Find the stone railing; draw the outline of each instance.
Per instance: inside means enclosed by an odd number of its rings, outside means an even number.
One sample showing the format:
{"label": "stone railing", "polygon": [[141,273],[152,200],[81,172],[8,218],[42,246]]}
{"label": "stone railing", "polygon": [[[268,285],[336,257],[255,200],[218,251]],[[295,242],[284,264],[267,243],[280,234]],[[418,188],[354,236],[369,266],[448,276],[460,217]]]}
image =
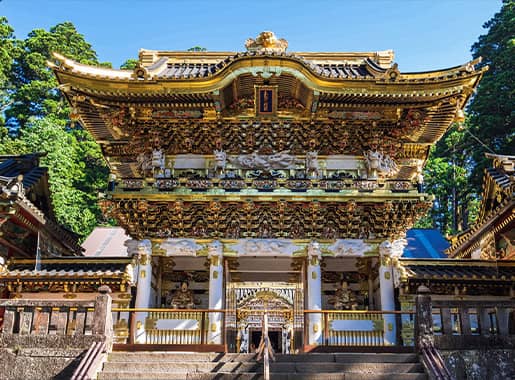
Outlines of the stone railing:
{"label": "stone railing", "polygon": [[[429,374],[431,379],[455,379],[458,372],[455,367],[449,372],[449,360],[445,360],[439,352],[453,353],[471,350],[480,350],[493,352],[497,350],[513,350],[515,346],[515,300],[499,301],[453,300],[432,300],[428,287],[420,286],[416,299],[415,334],[416,347]],[[499,362],[504,361],[505,357],[499,356]],[[504,351],[503,355],[508,355]]]}
{"label": "stone railing", "polygon": [[1,327],[1,336],[18,335],[35,335],[44,336],[48,335],[63,336],[79,336],[94,335],[107,336],[112,335],[110,329],[112,325],[108,319],[111,317],[110,308],[110,300],[108,295],[100,295],[93,301],[57,301],[16,299],[0,300],[0,307],[4,309],[3,325]]}
{"label": "stone railing", "polygon": [[3,313],[3,319],[0,328],[0,373],[4,374],[9,378],[44,379],[57,377],[62,378],[70,378],[74,370],[79,363],[78,359],[95,343],[101,343],[103,348],[103,355],[111,349],[112,341],[112,328],[111,297],[106,293],[98,295],[94,301],[73,301],[12,299],[0,300],[0,314]]}

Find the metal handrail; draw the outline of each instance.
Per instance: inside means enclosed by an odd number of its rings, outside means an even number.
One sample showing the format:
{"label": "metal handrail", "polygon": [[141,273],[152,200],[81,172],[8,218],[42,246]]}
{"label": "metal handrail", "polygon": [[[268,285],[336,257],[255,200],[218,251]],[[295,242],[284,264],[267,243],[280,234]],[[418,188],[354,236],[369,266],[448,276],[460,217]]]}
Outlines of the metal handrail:
{"label": "metal handrail", "polygon": [[88,380],[92,378],[88,375],[95,365],[96,366],[98,364],[98,360],[100,356],[105,350],[106,346],[105,342],[93,342],[87,351],[72,375],[71,380]]}
{"label": "metal handrail", "polygon": [[430,373],[431,371],[431,378],[438,380],[455,380],[447,367],[443,358],[432,343],[424,342],[421,349],[422,357],[423,362]]}

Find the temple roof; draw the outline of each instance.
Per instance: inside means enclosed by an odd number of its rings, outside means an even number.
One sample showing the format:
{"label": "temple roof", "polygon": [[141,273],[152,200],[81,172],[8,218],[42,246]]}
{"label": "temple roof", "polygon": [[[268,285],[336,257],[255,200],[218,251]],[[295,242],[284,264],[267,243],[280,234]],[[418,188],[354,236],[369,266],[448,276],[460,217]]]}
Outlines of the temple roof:
{"label": "temple roof", "polygon": [[498,262],[496,263],[479,260],[469,260],[443,259],[439,260],[427,259],[400,259],[400,265],[405,269],[403,276],[404,280],[409,280],[413,279],[422,280],[470,281],[474,282],[479,281],[490,281],[511,282],[515,281],[515,261]]}
{"label": "temple roof", "polygon": [[55,278],[55,280],[70,278],[124,278],[128,280],[132,278],[132,258],[122,257],[114,257],[106,259],[79,257],[81,258],[67,258],[45,259],[40,260],[39,264],[39,268],[36,269],[36,260],[32,259],[12,259],[7,262],[6,269],[3,273],[0,273],[0,282],[12,279],[19,279],[23,278],[25,280],[34,279]]}
{"label": "temple roof", "polygon": [[[493,236],[504,231],[507,232],[515,228],[515,156],[511,156],[492,154],[487,153],[486,157],[492,160],[492,167],[485,169],[483,181],[483,190],[479,216],[475,224],[468,230],[452,238],[451,246],[446,252],[452,257],[462,258],[471,257],[474,250],[481,249],[482,242],[485,247],[485,238],[489,233]],[[513,259],[515,256],[508,255],[509,256],[502,259]],[[491,254],[495,256],[495,247],[490,248],[494,250]],[[483,253],[481,257],[485,258],[488,256]]]}
{"label": "temple roof", "polygon": [[128,252],[127,246],[124,243],[130,238],[126,233],[124,229],[120,227],[96,227],[81,245],[85,249],[84,256],[105,257],[116,257],[127,256]]}
{"label": "temple roof", "polygon": [[35,255],[37,249],[36,245],[39,233],[42,240],[40,246],[43,255],[80,255],[82,250],[77,241],[77,236],[72,232],[67,230],[56,222],[52,207],[49,189],[47,168],[39,166],[39,159],[45,154],[36,153],[17,156],[0,156],[0,233],[0,244],[5,246],[12,250],[16,256],[30,256]]}

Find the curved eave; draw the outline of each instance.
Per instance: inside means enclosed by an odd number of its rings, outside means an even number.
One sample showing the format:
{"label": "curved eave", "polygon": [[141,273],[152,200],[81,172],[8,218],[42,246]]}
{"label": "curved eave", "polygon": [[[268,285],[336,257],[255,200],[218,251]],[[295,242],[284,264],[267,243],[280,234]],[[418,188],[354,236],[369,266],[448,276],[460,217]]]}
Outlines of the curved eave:
{"label": "curved eave", "polygon": [[385,94],[387,92],[393,94],[411,94],[415,92],[466,86],[472,89],[476,87],[481,76],[486,68],[475,71],[468,71],[460,67],[428,73],[406,74],[401,74],[393,81],[384,76],[379,77],[333,78],[327,78],[316,73],[303,61],[289,57],[265,56],[246,56],[233,61],[210,76],[197,78],[155,78],[145,79],[123,78],[108,75],[110,71],[123,71],[86,66],[88,70],[82,68],[86,65],[76,66],[68,64],[52,67],[60,83],[84,90],[107,94],[119,95],[140,96],[144,93],[164,94],[169,93],[207,93],[219,90],[230,84],[235,78],[244,73],[251,73],[256,74],[261,71],[267,71],[278,74],[285,72],[293,75],[314,91],[330,93]]}

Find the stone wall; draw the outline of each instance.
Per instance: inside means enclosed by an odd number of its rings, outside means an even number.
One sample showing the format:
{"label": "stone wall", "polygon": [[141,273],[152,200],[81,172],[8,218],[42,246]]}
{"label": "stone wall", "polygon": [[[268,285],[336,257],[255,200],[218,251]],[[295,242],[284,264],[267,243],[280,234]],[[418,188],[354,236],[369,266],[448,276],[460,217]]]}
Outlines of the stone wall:
{"label": "stone wall", "polygon": [[511,349],[483,349],[479,350],[458,350],[440,351],[444,358],[446,365],[450,372],[455,376],[456,380],[482,380],[486,379],[491,380],[500,380],[515,379],[515,350]]}

